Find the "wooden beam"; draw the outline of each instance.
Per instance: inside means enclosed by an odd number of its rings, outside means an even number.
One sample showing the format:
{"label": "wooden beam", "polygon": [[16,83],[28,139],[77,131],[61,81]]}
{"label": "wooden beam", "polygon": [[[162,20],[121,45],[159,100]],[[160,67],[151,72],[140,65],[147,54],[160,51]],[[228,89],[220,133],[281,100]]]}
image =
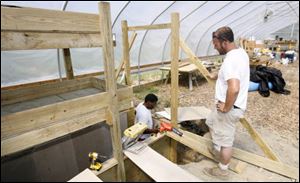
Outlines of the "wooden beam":
{"label": "wooden beam", "polygon": [[121,22],[122,28],[122,32],[123,48],[123,56],[125,67],[126,84],[130,86],[132,83],[131,84],[130,67],[130,60],[129,51],[128,34],[128,27],[126,19]]}
{"label": "wooden beam", "polygon": [[280,163],[280,159],[278,157],[264,141],[257,131],[253,128],[249,122],[244,118],[241,118],[240,120],[241,124],[245,127],[251,136],[254,141],[258,144],[263,151],[267,157],[275,161],[279,161]]}
{"label": "wooden beam", "polygon": [[[36,129],[32,131],[28,132],[9,138],[2,140],[1,138],[1,157],[6,155],[20,151],[34,146],[54,139],[71,133],[87,127],[98,123],[106,119],[105,113],[106,115],[105,109],[100,109],[102,110],[98,110],[85,114],[76,116],[67,120],[55,124],[44,128]],[[2,129],[2,123],[1,126]]]}
{"label": "wooden beam", "polygon": [[180,46],[183,50],[189,57],[191,62],[192,63],[196,65],[198,69],[202,74],[208,82],[209,84],[214,85],[215,83],[215,81],[208,78],[207,75],[209,75],[209,71],[207,70],[205,66],[203,66],[201,62],[198,58],[187,45],[183,40],[183,39],[180,38]]}
{"label": "wooden beam", "polygon": [[179,46],[179,14],[177,13],[172,13],[171,18],[171,122],[174,127],[177,127],[178,111],[177,112],[178,104],[178,74]]}
{"label": "wooden beam", "polygon": [[[129,52],[131,50],[132,46],[137,35],[137,33],[133,32],[133,33],[130,39],[129,44]],[[123,58],[122,57],[121,62],[116,72],[116,79],[117,79],[124,65],[124,61],[125,62]]]}
{"label": "wooden beam", "polygon": [[100,24],[99,22],[101,33],[102,31],[103,50],[104,64],[106,85],[106,89],[109,95],[110,102],[107,111],[108,116],[106,117],[108,122],[112,124],[110,128],[111,133],[113,150],[113,154],[114,158],[118,160],[117,180],[121,181],[125,181],[126,179],[124,163],[122,150],[120,125],[119,112],[117,107],[118,103],[117,86],[115,78],[114,55],[112,35],[111,28],[111,21],[110,4],[106,2],[99,2],[99,10],[100,16],[99,14]]}
{"label": "wooden beam", "polygon": [[[288,177],[299,180],[299,168],[292,167],[288,165],[257,155],[237,148],[233,148],[233,157],[243,161],[247,162],[256,166],[261,167],[268,170],[279,174]],[[208,151],[207,147],[212,145],[212,141],[211,140],[183,130],[179,130],[184,133],[183,134],[182,138],[172,132],[167,132],[167,136],[168,136],[177,141],[195,150],[208,157],[211,156]]]}
{"label": "wooden beam", "polygon": [[2,90],[1,88],[1,105],[5,105],[12,104],[19,102],[30,100],[47,96],[54,95],[81,89],[92,87],[91,83],[90,78],[84,78],[80,79],[72,80],[62,82],[58,81],[54,83],[44,83],[41,85],[30,86],[21,88],[14,89],[8,89]]}
{"label": "wooden beam", "polygon": [[[109,98],[108,92],[101,93],[92,95],[78,98],[62,102],[60,102],[44,106],[23,111],[1,116],[1,139],[11,136],[30,131],[35,129],[44,127],[53,123],[61,121],[74,116],[82,115],[91,111],[99,110],[108,106]],[[96,104],[95,101],[102,101]]]}
{"label": "wooden beam", "polygon": [[[180,26],[179,19],[179,13],[172,13],[171,16],[171,122],[174,127],[177,127],[178,113],[178,76],[179,46],[179,30]],[[177,163],[177,144],[175,141],[171,141],[170,157],[172,162]]]}
{"label": "wooden beam", "polygon": [[18,50],[44,49],[65,48],[80,48],[101,47],[102,45],[101,38],[101,34],[93,34],[71,33],[52,33],[30,32],[5,32],[1,31],[1,51]]}
{"label": "wooden beam", "polygon": [[100,33],[99,22],[99,18],[97,14],[93,14],[73,12],[69,12],[56,10],[52,10],[33,8],[19,8],[5,7],[1,7],[1,31],[20,31],[22,32],[27,31],[31,32],[32,31],[58,33],[58,32],[77,33]]}
{"label": "wooden beam", "polygon": [[130,26],[128,27],[128,31],[135,31],[144,30],[163,29],[167,29],[171,28],[171,24],[170,23],[167,23],[163,24],[158,24],[150,25],[134,26]]}
{"label": "wooden beam", "polygon": [[68,47],[67,49],[63,49],[64,62],[66,75],[68,80],[73,79],[74,79],[74,75],[73,70],[71,57],[70,50]]}
{"label": "wooden beam", "polygon": [[[168,133],[167,135],[177,142],[179,142],[195,150],[205,156],[217,162],[218,162],[211,154],[208,150],[208,148],[203,144],[198,145],[197,149],[194,149],[194,146],[191,146],[192,144],[193,143],[189,144],[189,138],[194,138],[193,134],[187,131],[184,131],[184,137],[182,140],[176,133],[176,135],[173,133]],[[234,158],[232,158],[230,162],[229,169],[239,174],[243,172],[247,165],[246,163],[238,160]],[[163,119],[167,121],[169,120]]]}

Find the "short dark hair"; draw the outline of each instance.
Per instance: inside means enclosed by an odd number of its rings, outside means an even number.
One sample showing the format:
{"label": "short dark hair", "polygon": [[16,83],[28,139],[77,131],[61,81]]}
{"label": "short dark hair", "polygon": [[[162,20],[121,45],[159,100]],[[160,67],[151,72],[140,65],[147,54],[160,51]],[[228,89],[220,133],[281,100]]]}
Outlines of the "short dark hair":
{"label": "short dark hair", "polygon": [[145,97],[145,102],[149,101],[150,102],[157,102],[158,100],[157,96],[151,93],[149,94]]}
{"label": "short dark hair", "polygon": [[213,38],[220,39],[218,40],[233,42],[234,40],[234,35],[232,29],[230,27],[224,26],[226,27],[222,27],[218,29],[212,34]]}

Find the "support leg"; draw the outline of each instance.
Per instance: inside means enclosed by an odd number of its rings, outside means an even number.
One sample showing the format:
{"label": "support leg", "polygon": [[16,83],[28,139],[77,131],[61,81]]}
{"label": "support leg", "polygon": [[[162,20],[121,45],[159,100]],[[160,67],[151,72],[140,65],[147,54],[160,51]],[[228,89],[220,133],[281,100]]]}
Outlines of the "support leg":
{"label": "support leg", "polygon": [[189,73],[189,90],[192,91],[193,90],[192,77],[192,73]]}

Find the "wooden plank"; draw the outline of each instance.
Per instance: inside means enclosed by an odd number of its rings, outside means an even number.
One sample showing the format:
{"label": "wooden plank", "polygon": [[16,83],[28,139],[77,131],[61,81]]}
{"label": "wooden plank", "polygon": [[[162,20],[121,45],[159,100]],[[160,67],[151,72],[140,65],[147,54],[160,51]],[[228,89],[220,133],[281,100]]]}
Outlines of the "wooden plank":
{"label": "wooden plank", "polygon": [[[31,109],[18,112],[11,114],[1,116],[1,139],[4,138],[26,132],[34,129],[41,128],[68,118],[77,115],[84,114],[91,111],[105,107],[107,107],[109,98],[107,92],[102,92],[104,93],[90,95],[88,96],[77,98],[62,102],[52,104],[41,107]],[[132,108],[132,99],[133,95],[132,88],[125,87],[127,88],[122,88],[117,91],[118,95],[119,106],[118,107],[119,111],[123,111]],[[100,103],[96,103],[93,101],[101,101]],[[78,106],[75,109],[74,106]]]}
{"label": "wooden plank", "polygon": [[44,49],[65,48],[81,48],[100,47],[102,46],[101,35],[99,34],[93,34],[71,33],[51,33],[29,32],[5,32],[1,31],[1,51],[18,50]]}
{"label": "wooden plank", "polygon": [[[192,141],[193,141],[194,136],[192,135],[195,135],[187,131],[184,131],[184,138],[180,138],[177,134],[171,133],[167,133],[167,135],[176,141],[181,143],[185,145],[207,157],[217,162],[218,162],[211,154],[208,150],[207,146],[204,145],[206,144],[196,143],[197,147],[194,146],[193,142],[189,142]],[[246,164],[245,163],[233,158],[232,157],[229,167],[229,169],[237,173],[242,173],[246,166]]]}
{"label": "wooden plank", "polygon": [[[125,150],[124,152],[126,156],[130,159],[146,173],[153,179],[157,182],[196,182],[203,181],[188,172],[184,170],[161,155],[148,146],[146,148],[142,150],[139,154],[135,154]],[[151,161],[149,161],[149,157],[151,157]]]}
{"label": "wooden plank", "polygon": [[254,141],[258,144],[268,158],[272,159],[272,160],[281,162],[277,155],[273,152],[269,146],[267,145],[259,134],[251,125],[245,118],[241,118],[240,120],[241,124],[245,127],[251,136]]}
{"label": "wooden plank", "polygon": [[122,30],[122,39],[123,47],[122,52],[125,68],[126,84],[130,86],[132,83],[131,84],[130,67],[130,60],[129,51],[128,34],[128,27],[126,19],[121,22]]}
{"label": "wooden plank", "polygon": [[74,177],[67,182],[104,182],[94,174],[91,170],[87,169],[85,169],[85,170],[78,174]]}
{"label": "wooden plank", "polygon": [[6,155],[26,149],[34,146],[54,139],[71,133],[103,121],[106,120],[106,113],[104,108],[100,110],[96,110],[92,112],[85,114],[79,115],[69,119],[44,128],[37,129],[3,140],[1,138],[1,157]]}
{"label": "wooden plank", "polygon": [[[268,158],[263,157],[237,148],[233,148],[233,157],[235,158],[254,165],[268,170],[277,173],[281,175],[295,179],[299,180],[299,168],[297,168],[272,160]],[[167,132],[167,136],[168,136],[177,141],[187,146],[208,157],[212,159],[212,155],[208,152],[207,147],[212,145],[212,141],[209,139],[204,138],[195,134],[182,130],[179,131],[183,132],[183,136],[181,137],[171,132]]]}
{"label": "wooden plank", "polygon": [[[171,122],[174,127],[177,127],[178,111],[177,112],[178,106],[178,68],[179,62],[178,64],[179,58],[179,23],[179,13],[172,13],[171,16],[171,89]],[[171,140],[170,159],[175,163],[177,163],[177,142]]]}
{"label": "wooden plank", "polygon": [[200,60],[195,55],[192,51],[186,44],[183,40],[183,39],[180,38],[180,46],[183,50],[190,58],[191,63],[195,64],[198,68],[198,69],[209,83],[209,84],[214,85],[215,83],[216,82],[212,80],[207,77],[208,74],[209,76],[209,73],[205,66],[203,66]]}
{"label": "wooden plank", "polygon": [[[97,94],[79,98],[57,103],[52,104],[41,107],[10,114],[1,117],[1,139],[14,135],[32,130],[46,126],[52,123],[72,117],[78,115],[84,114],[95,110],[99,110],[108,106],[109,100],[109,96],[107,92]],[[96,101],[102,101],[97,103]]]}
{"label": "wooden plank", "polygon": [[103,49],[104,65],[106,85],[106,91],[108,92],[110,101],[109,100],[109,105],[107,109],[107,115],[108,113],[107,119],[108,123],[113,124],[110,128],[112,139],[113,153],[113,157],[117,159],[118,163],[117,174],[117,180],[122,181],[126,180],[125,170],[123,158],[121,139],[120,121],[119,116],[119,112],[117,108],[118,105],[117,86],[115,78],[114,55],[112,35],[111,28],[111,21],[110,4],[106,2],[99,2],[99,8],[100,16],[99,14],[100,24],[99,22],[103,43]]}
{"label": "wooden plank", "polygon": [[[137,33],[133,32],[133,33],[130,39],[129,44],[129,52],[131,50],[132,46],[137,35]],[[123,67],[125,62],[123,58],[122,59],[122,60],[116,72],[116,79],[117,79]]]}
{"label": "wooden plank", "polygon": [[133,107],[131,107],[127,113],[127,126],[129,127],[134,125],[135,121],[135,108]]}
{"label": "wooden plank", "polygon": [[178,111],[177,112],[178,104],[178,70],[179,50],[179,14],[177,13],[172,13],[171,18],[171,61],[171,89],[172,87],[171,94],[171,122],[174,127],[177,127]]}
{"label": "wooden plank", "polygon": [[76,90],[87,88],[92,86],[91,83],[90,78],[82,78],[84,79],[79,79],[60,82],[60,81],[54,83],[44,84],[39,86],[35,86],[25,87],[21,89],[19,89],[5,90],[1,89],[1,105],[5,105],[34,99],[52,95],[59,94]]}
{"label": "wooden plank", "polygon": [[67,49],[63,49],[64,62],[66,75],[68,80],[73,79],[74,79],[74,75],[73,70],[71,57],[70,50],[68,47]]}
{"label": "wooden plank", "polygon": [[164,24],[158,24],[150,25],[134,26],[130,26],[128,27],[128,31],[134,31],[143,30],[147,30],[162,29],[167,29],[171,28],[171,24],[170,23],[166,23]]}
{"label": "wooden plank", "polygon": [[99,25],[99,18],[97,14],[79,13],[54,10],[41,9],[35,8],[19,8],[5,7],[1,7],[1,31],[30,31],[47,32],[51,32],[86,33],[95,33],[99,34],[100,30]]}

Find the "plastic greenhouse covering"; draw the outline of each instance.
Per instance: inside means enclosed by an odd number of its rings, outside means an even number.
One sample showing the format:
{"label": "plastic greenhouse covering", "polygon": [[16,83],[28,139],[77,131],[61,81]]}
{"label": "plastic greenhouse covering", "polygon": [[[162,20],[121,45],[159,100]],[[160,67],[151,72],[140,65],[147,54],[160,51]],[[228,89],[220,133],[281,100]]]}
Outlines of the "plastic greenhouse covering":
{"label": "plastic greenhouse covering", "polygon": [[[111,1],[112,32],[115,34],[116,42],[116,47],[114,48],[115,60],[115,67],[119,65],[122,55],[122,39],[121,20],[127,20],[128,26],[147,25],[165,23],[169,23],[172,11],[180,13],[180,35],[197,56],[201,56],[216,55],[217,53],[214,49],[211,40],[211,35],[213,31],[222,26],[227,26],[231,27],[234,33],[235,39],[242,37],[258,40],[273,39],[278,35],[286,39],[294,39],[299,40],[299,1]],[[49,50],[37,50],[1,51],[1,87],[45,80],[55,79],[65,77],[65,73],[62,50],[54,49]],[[160,30],[137,31],[137,37],[130,52],[130,60],[131,66],[139,66],[154,63],[162,63],[170,60],[170,30],[164,29]],[[1,1],[1,5],[9,5],[58,10],[98,14],[98,1]],[[71,52],[74,75],[103,71],[102,48],[70,48]],[[179,58],[186,58],[185,54],[181,52]],[[130,37],[132,32],[128,32]]]}

